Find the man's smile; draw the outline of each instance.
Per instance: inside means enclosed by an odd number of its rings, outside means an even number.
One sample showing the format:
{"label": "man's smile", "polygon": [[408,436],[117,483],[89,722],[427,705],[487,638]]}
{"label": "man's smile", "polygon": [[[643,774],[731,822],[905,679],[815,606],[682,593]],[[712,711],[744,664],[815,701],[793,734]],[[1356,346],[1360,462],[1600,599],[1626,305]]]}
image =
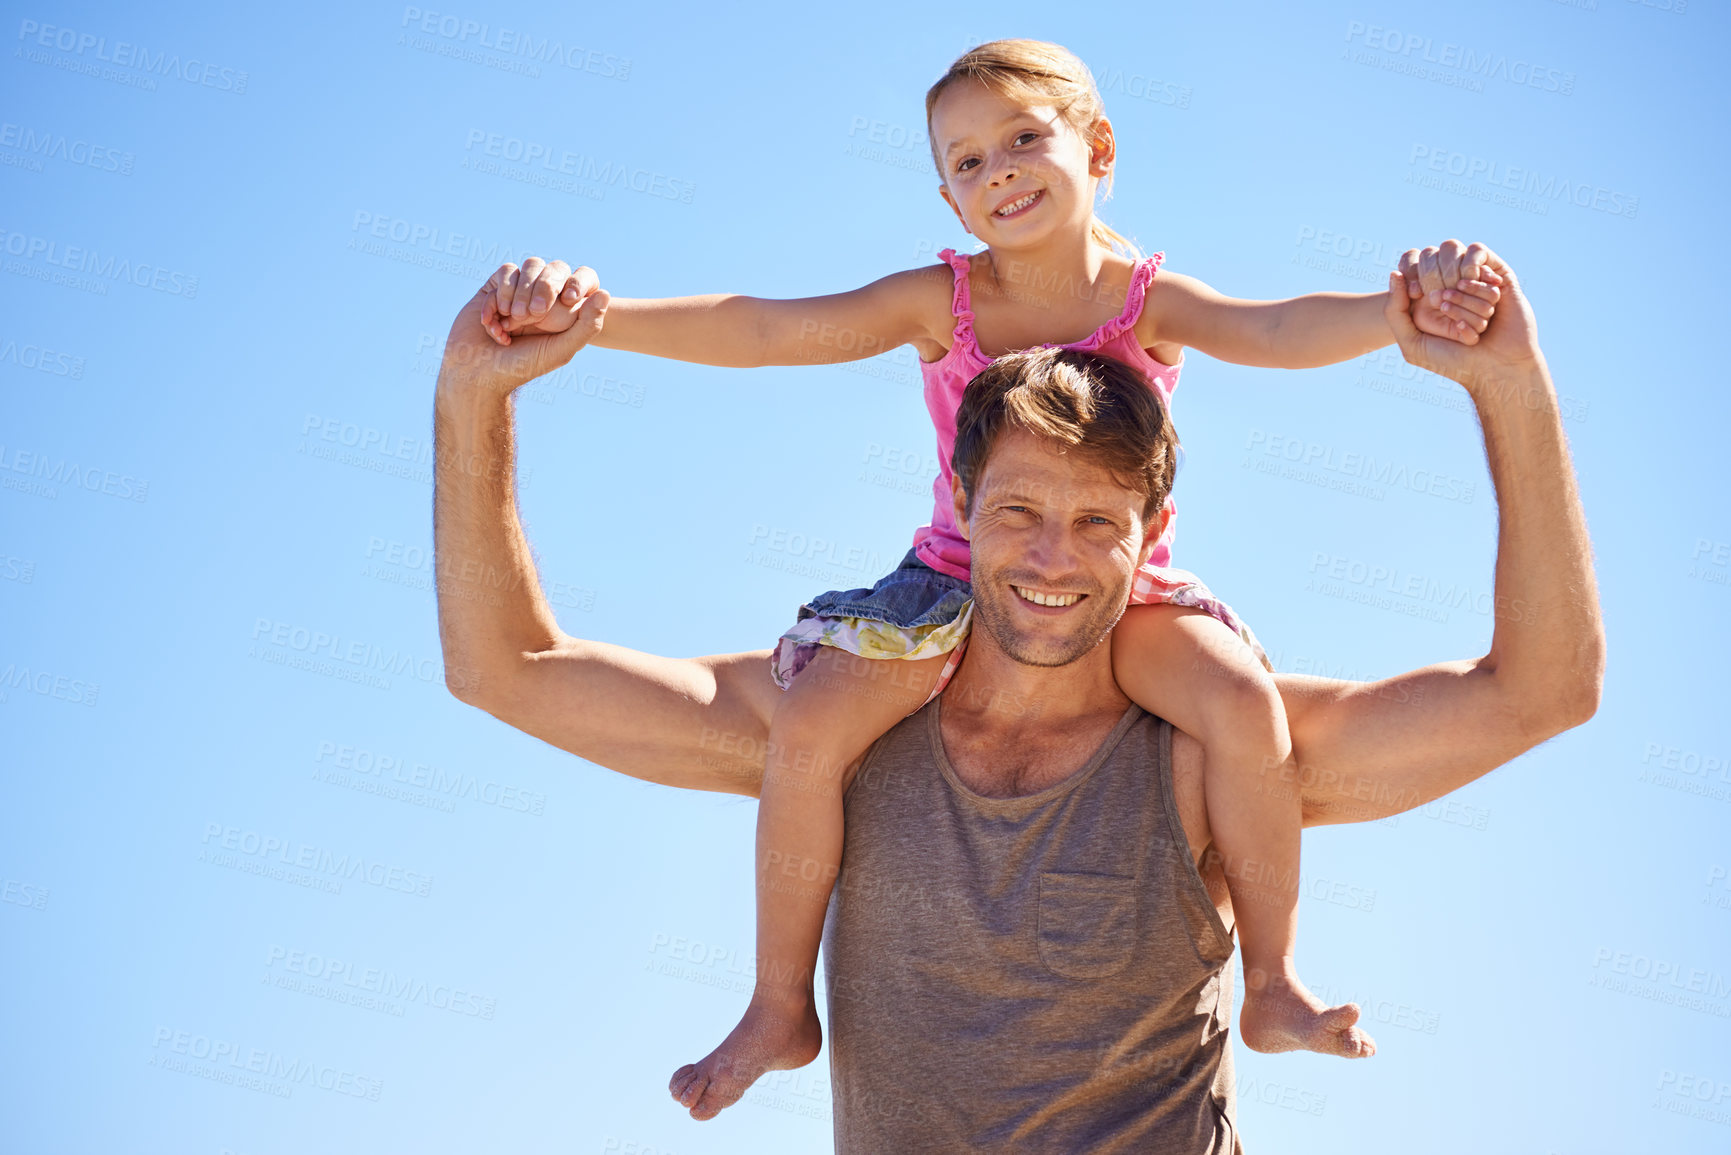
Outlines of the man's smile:
{"label": "man's smile", "polygon": [[1075,604],[1084,598],[1085,594],[1069,592],[1048,591],[1019,586],[1012,584],[1011,587],[1023,602],[1049,608],[1065,608]]}

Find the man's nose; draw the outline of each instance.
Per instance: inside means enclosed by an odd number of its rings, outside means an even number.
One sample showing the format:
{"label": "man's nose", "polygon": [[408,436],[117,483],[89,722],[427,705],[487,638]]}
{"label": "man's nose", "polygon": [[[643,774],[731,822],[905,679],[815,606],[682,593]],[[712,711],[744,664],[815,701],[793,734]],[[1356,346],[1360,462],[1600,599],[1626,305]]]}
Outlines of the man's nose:
{"label": "man's nose", "polygon": [[1077,558],[1073,530],[1068,526],[1048,521],[1042,525],[1028,552],[1027,561],[1046,575],[1066,574],[1075,571]]}

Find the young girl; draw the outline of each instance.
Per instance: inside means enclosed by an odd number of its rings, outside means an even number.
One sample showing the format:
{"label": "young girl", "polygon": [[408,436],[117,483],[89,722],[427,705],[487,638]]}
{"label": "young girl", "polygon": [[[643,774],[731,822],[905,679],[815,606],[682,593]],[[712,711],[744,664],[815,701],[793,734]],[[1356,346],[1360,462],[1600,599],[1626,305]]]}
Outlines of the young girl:
{"label": "young girl", "polygon": [[[787,692],[771,724],[757,832],[757,968],[754,994],[742,1021],[712,1054],[674,1074],[671,1093],[699,1119],[733,1104],[764,1071],[808,1064],[821,1047],[811,978],[843,842],[842,773],[882,734],[939,693],[960,661],[970,623],[969,552],[951,511],[951,453],[957,411],[965,384],[997,356],[1043,344],[1098,351],[1136,366],[1168,406],[1187,345],[1240,364],[1300,369],[1343,361],[1391,343],[1380,294],[1319,293],[1278,302],[1232,300],[1162,268],[1163,253],[1143,258],[1093,212],[1102,181],[1109,193],[1116,141],[1084,64],[1060,46],[1025,39],[985,43],[960,57],[926,95],[928,128],[944,201],[985,249],[971,257],[944,250],[945,265],[896,273],[850,293],[785,302],[727,295],[651,300],[612,299],[597,345],[731,367],[841,362],[912,344],[920,356],[940,462],[934,513],[901,566],[871,589],[824,593],[803,607],[771,659],[775,681]],[[1375,1052],[1352,1004],[1328,1009],[1301,984],[1293,962],[1301,820],[1297,792],[1280,789],[1274,773],[1292,752],[1285,714],[1265,656],[1249,628],[1193,575],[1170,567],[1174,508],[1168,498],[1156,547],[1112,636],[1113,673],[1126,695],[1204,744],[1209,823],[1233,901],[1248,988],[1239,1024],[1245,1044],[1256,1051],[1310,1050],[1352,1057]],[[1473,344],[1499,296],[1470,263],[1441,303],[1415,302],[1414,317],[1425,331]],[[513,280],[497,287],[487,328],[496,340],[568,326],[579,304],[569,288],[549,315],[533,316]],[[1017,595],[1035,605],[1064,607],[1082,600],[1076,591],[1017,588]]]}

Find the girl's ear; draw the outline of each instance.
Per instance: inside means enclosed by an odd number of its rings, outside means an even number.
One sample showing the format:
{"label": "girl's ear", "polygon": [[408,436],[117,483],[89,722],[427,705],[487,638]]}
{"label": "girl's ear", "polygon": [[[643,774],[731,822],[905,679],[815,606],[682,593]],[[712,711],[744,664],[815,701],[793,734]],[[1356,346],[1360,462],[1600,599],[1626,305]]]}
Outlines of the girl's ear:
{"label": "girl's ear", "polygon": [[1090,174],[1096,176],[1105,176],[1115,161],[1115,138],[1109,120],[1102,116],[1092,127],[1090,134]]}

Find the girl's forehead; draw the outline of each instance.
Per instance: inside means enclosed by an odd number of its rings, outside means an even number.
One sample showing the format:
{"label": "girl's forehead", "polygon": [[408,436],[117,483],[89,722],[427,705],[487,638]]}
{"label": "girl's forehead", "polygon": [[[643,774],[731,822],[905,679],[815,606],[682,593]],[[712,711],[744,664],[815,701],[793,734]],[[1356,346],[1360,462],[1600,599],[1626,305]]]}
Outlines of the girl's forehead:
{"label": "girl's forehead", "polygon": [[940,95],[933,109],[932,125],[934,141],[940,149],[953,140],[976,134],[987,134],[1025,116],[1048,122],[1060,121],[1058,110],[1051,104],[1011,99],[977,81],[965,80],[952,83]]}

